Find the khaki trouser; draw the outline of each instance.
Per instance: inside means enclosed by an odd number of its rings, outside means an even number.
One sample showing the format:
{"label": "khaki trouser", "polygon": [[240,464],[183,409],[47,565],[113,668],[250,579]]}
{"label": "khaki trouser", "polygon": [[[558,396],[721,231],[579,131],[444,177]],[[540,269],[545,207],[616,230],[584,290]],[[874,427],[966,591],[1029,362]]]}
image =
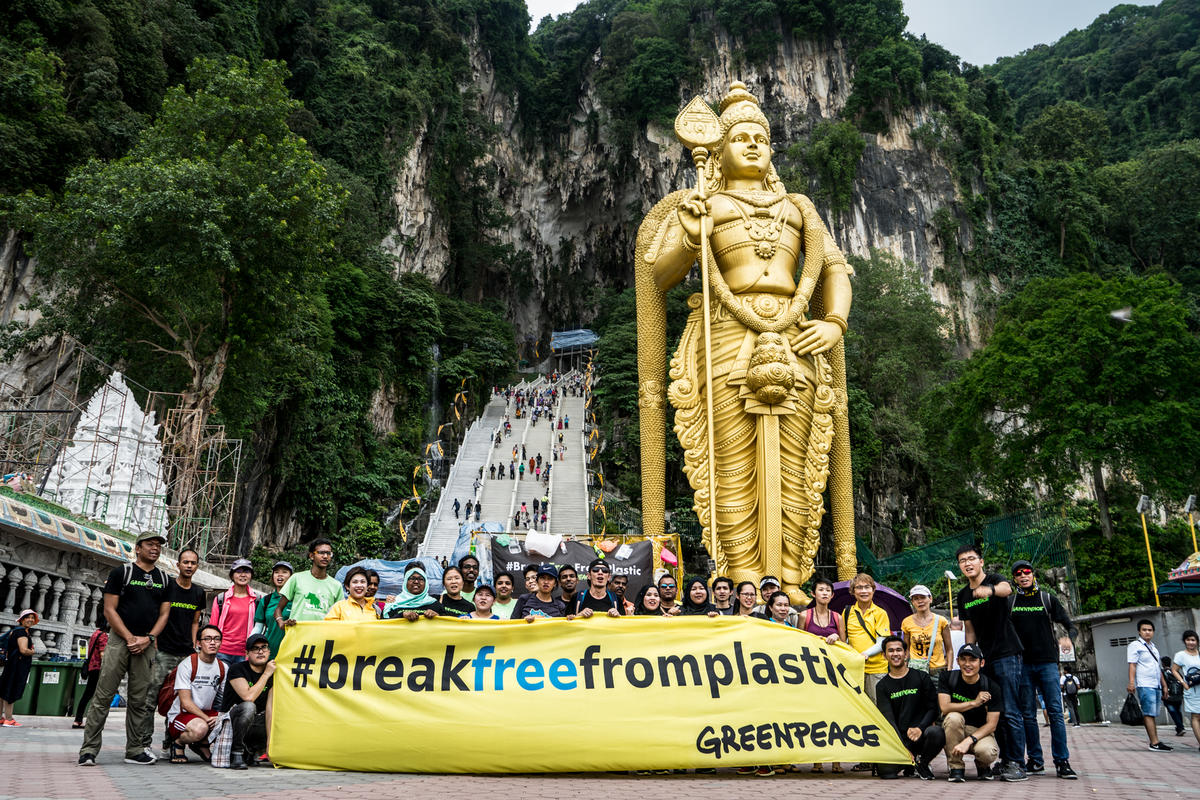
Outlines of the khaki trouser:
{"label": "khaki trouser", "polygon": [[887,673],[868,673],[864,675],[864,690],[872,703],[876,703],[876,689],[878,684]]}
{"label": "khaki trouser", "polygon": [[[147,694],[146,701],[148,722],[141,743],[143,748],[152,746],[159,690],[167,676],[187,656],[174,655],[158,649],[153,659],[153,666],[150,681],[150,688]],[[164,738],[166,738],[166,721],[164,717]]]}
{"label": "khaki trouser", "polygon": [[142,738],[152,736],[153,717],[149,713],[146,696],[150,689],[156,648],[152,645],[139,654],[131,654],[124,640],[114,634],[110,638],[103,654],[96,690],[86,715],[84,737],[79,754],[98,755],[102,745],[102,734],[112,701],[124,676],[128,674],[128,688],[126,726],[126,757],[131,757],[143,752]]}
{"label": "khaki trouser", "polygon": [[[963,757],[954,753],[953,749],[966,738],[979,729],[975,726],[966,725],[963,715],[958,712],[949,712],[943,719],[942,724],[946,737],[945,750],[949,769],[964,769]],[[969,752],[974,754],[977,766],[988,767],[999,758],[999,746],[993,735],[987,735],[979,739]]]}

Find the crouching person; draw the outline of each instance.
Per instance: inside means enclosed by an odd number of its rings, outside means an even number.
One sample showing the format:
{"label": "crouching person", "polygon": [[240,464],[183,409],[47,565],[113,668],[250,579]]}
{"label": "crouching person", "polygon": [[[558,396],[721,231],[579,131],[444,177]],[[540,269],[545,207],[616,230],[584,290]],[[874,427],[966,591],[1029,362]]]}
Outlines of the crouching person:
{"label": "crouching person", "polygon": [[990,767],[999,758],[999,747],[994,735],[998,725],[1003,704],[999,687],[980,672],[984,662],[982,651],[977,643],[968,643],[959,648],[957,662],[960,670],[941,673],[938,693],[939,705],[944,717],[942,723],[945,735],[950,782],[965,782],[964,756],[969,753],[974,755],[979,779],[990,780]]}
{"label": "crouching person", "polygon": [[269,723],[269,699],[276,662],[270,657],[270,642],[264,634],[253,634],[246,641],[246,661],[231,667],[222,700],[222,711],[228,713],[232,730],[232,741],[228,767],[239,771],[257,763],[266,764],[267,734]]}
{"label": "crouching person", "polygon": [[[901,741],[916,758],[915,772],[923,780],[934,780],[930,764],[942,750],[946,742],[946,736],[942,728],[935,722],[939,711],[938,693],[929,675],[922,671],[909,668],[906,644],[901,637],[892,635],[883,640],[883,651],[888,664],[888,673],[878,682],[876,690],[876,705],[896,731]],[[879,777],[886,779],[899,777],[901,768],[897,765],[879,764],[876,769]]]}
{"label": "crouching person", "polygon": [[217,708],[220,694],[225,682],[226,666],[216,657],[222,642],[221,630],[213,625],[205,625],[198,630],[197,639],[199,646],[198,653],[181,661],[175,670],[174,699],[167,713],[167,731],[170,744],[170,760],[172,764],[188,763],[184,748],[188,746],[205,761],[211,761],[210,741],[215,738],[215,730],[220,717]]}

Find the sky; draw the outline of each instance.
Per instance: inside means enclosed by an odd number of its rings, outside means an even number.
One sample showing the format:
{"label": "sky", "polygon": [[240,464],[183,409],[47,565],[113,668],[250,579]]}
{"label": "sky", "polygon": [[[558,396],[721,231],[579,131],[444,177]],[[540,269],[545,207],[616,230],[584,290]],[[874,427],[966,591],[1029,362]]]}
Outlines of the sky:
{"label": "sky", "polygon": [[[924,34],[970,63],[984,65],[992,63],[999,57],[1017,54],[1035,45],[1052,43],[1071,30],[1086,27],[1100,14],[1119,4],[1118,0],[904,0],[905,10],[910,19],[908,30],[917,36]],[[546,14],[556,15],[575,9],[578,0],[526,0],[534,26]],[[1134,0],[1140,4],[1158,4],[1153,0]]]}

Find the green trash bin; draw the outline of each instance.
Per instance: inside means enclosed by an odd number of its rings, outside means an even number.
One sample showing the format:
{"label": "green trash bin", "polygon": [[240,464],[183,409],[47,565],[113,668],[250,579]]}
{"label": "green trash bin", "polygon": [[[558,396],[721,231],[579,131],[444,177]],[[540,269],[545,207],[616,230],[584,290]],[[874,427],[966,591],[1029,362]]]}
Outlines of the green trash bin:
{"label": "green trash bin", "polygon": [[26,716],[34,714],[37,693],[39,686],[40,666],[42,662],[34,661],[31,666],[25,689],[22,695],[13,706],[13,712],[15,716],[25,715]]}
{"label": "green trash bin", "polygon": [[40,668],[38,678],[38,689],[34,707],[36,715],[45,716],[61,716],[70,713],[69,708],[73,693],[74,686],[81,662],[44,661],[33,663]]}
{"label": "green trash bin", "polygon": [[1079,714],[1081,723],[1095,723],[1100,720],[1098,696],[1094,690],[1090,689],[1081,689],[1078,694]]}

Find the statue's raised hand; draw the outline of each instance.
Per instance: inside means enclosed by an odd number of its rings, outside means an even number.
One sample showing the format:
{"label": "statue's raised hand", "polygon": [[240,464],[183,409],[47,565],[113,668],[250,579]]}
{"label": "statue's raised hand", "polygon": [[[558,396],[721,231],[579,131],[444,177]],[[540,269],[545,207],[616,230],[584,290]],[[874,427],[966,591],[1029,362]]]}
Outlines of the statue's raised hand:
{"label": "statue's raised hand", "polygon": [[840,339],[842,335],[842,328],[834,323],[821,320],[809,320],[799,324],[800,332],[792,341],[792,348],[798,356],[823,353],[831,349]]}
{"label": "statue's raised hand", "polygon": [[690,242],[695,245],[699,244],[702,233],[702,218],[707,217],[711,212],[710,202],[698,191],[694,190],[679,205],[677,214],[682,228]]}

